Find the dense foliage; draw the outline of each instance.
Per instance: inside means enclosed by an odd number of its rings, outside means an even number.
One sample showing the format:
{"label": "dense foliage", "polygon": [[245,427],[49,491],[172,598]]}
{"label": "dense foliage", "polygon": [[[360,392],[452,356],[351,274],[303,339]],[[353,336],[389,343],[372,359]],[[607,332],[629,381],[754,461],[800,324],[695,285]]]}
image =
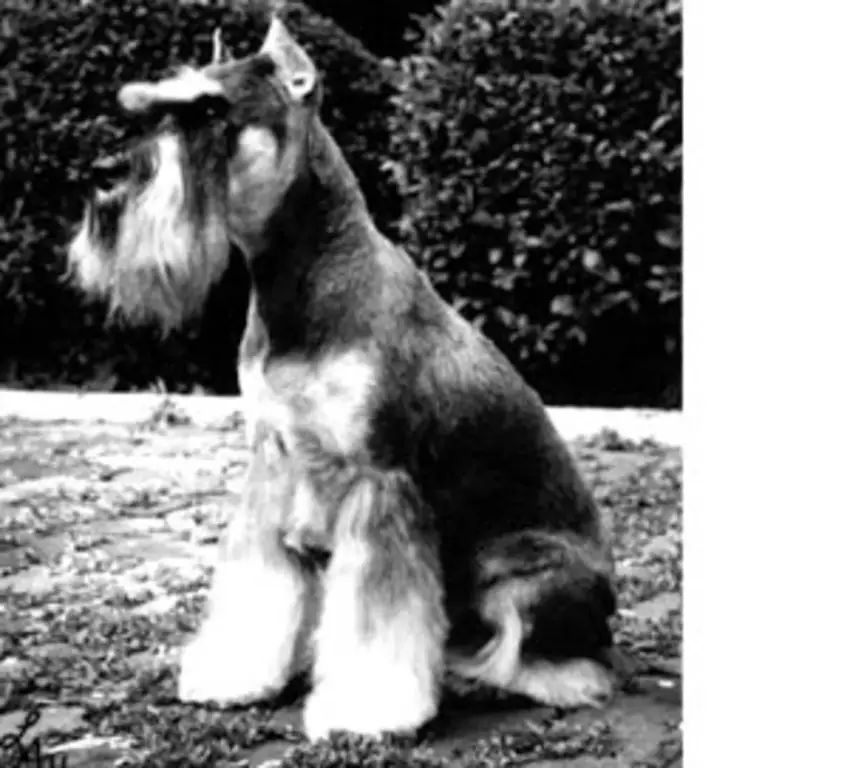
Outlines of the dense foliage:
{"label": "dense foliage", "polygon": [[411,46],[406,34],[410,29],[414,17],[433,11],[439,4],[438,0],[363,0],[356,2],[349,0],[310,0],[310,4],[315,10],[333,20],[358,39],[377,55],[397,57],[408,53]]}
{"label": "dense foliage", "polygon": [[466,1],[432,21],[418,54],[402,62],[405,80],[393,124],[393,167],[407,203],[402,230],[441,292],[484,328],[550,400],[653,403],[677,397],[677,378],[681,363],[681,196],[682,176],[681,13],[668,10],[666,1],[601,4],[591,12],[547,0],[516,2]]}

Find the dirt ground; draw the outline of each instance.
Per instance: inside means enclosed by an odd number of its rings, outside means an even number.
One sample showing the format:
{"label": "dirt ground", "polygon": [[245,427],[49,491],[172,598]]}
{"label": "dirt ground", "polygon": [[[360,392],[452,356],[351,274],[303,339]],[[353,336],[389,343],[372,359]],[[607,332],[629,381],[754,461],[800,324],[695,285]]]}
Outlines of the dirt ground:
{"label": "dirt ground", "polygon": [[268,705],[223,712],[180,704],[175,698],[176,650],[198,624],[219,533],[239,494],[248,457],[237,419],[202,428],[165,406],[140,425],[71,422],[0,421],[0,739],[0,767],[17,766],[14,743],[29,711],[37,710],[40,718],[23,735],[23,742],[66,757],[70,767],[143,766],[512,766],[614,768],[681,765],[682,520],[681,451],[648,442],[634,444],[609,433],[571,444],[614,533],[620,595],[617,639],[631,653],[662,662],[671,674],[642,678],[603,712],[557,712],[482,690],[467,690],[450,680],[441,717],[419,745],[341,739],[318,745],[306,744],[301,733],[297,690]]}

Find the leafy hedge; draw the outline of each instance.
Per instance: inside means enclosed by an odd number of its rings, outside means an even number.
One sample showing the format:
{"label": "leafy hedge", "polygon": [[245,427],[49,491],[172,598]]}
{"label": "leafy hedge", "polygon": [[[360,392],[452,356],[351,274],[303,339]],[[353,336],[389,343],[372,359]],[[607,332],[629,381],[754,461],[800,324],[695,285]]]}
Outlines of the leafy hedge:
{"label": "leafy hedge", "polygon": [[[71,227],[79,218],[94,158],[118,149],[134,129],[120,114],[115,100],[118,87],[127,80],[156,77],[177,63],[208,61],[213,29],[221,25],[228,44],[238,56],[257,48],[267,27],[265,7],[211,0],[202,4],[163,0],[34,0],[3,8],[0,30],[0,89],[0,133],[6,146],[0,161],[0,365],[29,358],[56,363],[50,379],[62,372],[73,382],[88,377],[99,367],[103,384],[145,385],[158,376],[170,387],[186,388],[194,383],[225,390],[235,388],[235,355],[245,316],[247,285],[244,267],[235,258],[231,273],[214,294],[202,325],[163,343],[150,332],[134,330],[101,331],[102,313],[100,307],[80,308],[80,297],[61,282]],[[392,79],[384,66],[353,37],[302,4],[289,3],[288,24],[324,72],[324,117],[355,168],[380,225],[389,230],[400,211],[397,192],[379,166],[387,151]]]}
{"label": "leafy hedge", "polygon": [[515,2],[466,1],[431,19],[417,54],[403,62],[404,83],[392,125],[392,168],[407,202],[401,230],[440,291],[500,345],[550,401],[678,405],[681,364],[681,197],[682,175],[681,11],[668,9],[667,0],[600,4],[591,12],[546,0]]}

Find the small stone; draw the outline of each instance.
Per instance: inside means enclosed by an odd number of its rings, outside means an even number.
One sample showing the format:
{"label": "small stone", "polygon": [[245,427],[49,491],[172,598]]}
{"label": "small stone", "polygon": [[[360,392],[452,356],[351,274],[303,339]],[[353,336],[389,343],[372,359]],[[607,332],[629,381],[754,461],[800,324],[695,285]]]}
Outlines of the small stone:
{"label": "small stone", "polygon": [[[85,709],[81,707],[46,707],[39,710],[40,714],[39,720],[25,733],[28,740],[35,739],[49,731],[64,733],[69,733],[85,727]],[[27,713],[21,709],[0,715],[0,734],[13,733],[18,732],[25,719]]]}
{"label": "small stone", "polygon": [[184,510],[180,510],[167,515],[165,519],[166,523],[171,530],[178,533],[189,533],[195,529],[195,523],[190,513]]}
{"label": "small stone", "polygon": [[650,599],[633,606],[631,612],[634,617],[642,621],[661,621],[669,614],[681,609],[682,603],[682,598],[680,594],[672,593],[662,593]]}
{"label": "small stone", "polygon": [[28,651],[32,656],[40,658],[50,658],[54,659],[61,658],[73,658],[79,655],[79,651],[69,644],[61,642],[50,642],[34,646]]}
{"label": "small stone", "polygon": [[7,681],[15,681],[28,679],[35,673],[35,666],[33,663],[17,657],[9,657],[0,662],[0,680]]}
{"label": "small stone", "polygon": [[58,745],[44,752],[51,756],[67,759],[68,768],[111,768],[126,754],[133,744],[130,739],[118,737],[102,737],[86,736],[84,738]]}
{"label": "small stone", "polygon": [[679,549],[676,542],[667,536],[659,536],[651,540],[647,545],[644,551],[644,555],[645,559],[650,559],[654,557],[666,558],[679,556]]}
{"label": "small stone", "polygon": [[203,545],[214,544],[218,542],[220,538],[220,533],[221,532],[204,527],[194,531],[190,537],[191,542],[196,545]]}
{"label": "small stone", "polygon": [[154,598],[147,602],[141,604],[135,608],[135,612],[144,615],[164,615],[173,611],[178,600],[178,596],[165,594]]}
{"label": "small stone", "polygon": [[655,577],[654,571],[647,566],[634,563],[619,565],[616,571],[620,577],[643,582],[652,582]]}
{"label": "small stone", "polygon": [[285,758],[288,751],[292,750],[293,744],[281,741],[272,741],[258,747],[249,757],[249,763],[250,768],[280,768],[286,764]]}

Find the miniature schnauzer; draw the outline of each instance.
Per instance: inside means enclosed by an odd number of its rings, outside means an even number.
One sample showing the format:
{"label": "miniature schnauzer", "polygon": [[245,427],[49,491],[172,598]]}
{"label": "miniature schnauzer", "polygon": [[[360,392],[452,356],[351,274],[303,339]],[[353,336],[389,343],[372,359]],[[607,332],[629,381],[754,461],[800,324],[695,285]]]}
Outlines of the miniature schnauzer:
{"label": "miniature schnauzer", "polygon": [[294,676],[309,672],[313,684],[303,712],[305,732],[314,740],[339,730],[369,735],[414,732],[436,715],[446,671],[559,707],[603,706],[611,699],[616,679],[610,620],[615,610],[612,554],[597,508],[540,399],[498,350],[440,297],[409,256],[375,228],[356,177],[320,118],[321,84],[317,67],[275,14],[260,49],[244,59],[231,58],[216,32],[212,63],[200,68],[185,67],[159,81],[124,84],[117,96],[125,111],[156,126],[126,152],[109,189],[94,189],[69,250],[69,267],[79,287],[128,321],[174,328],[201,311],[207,294],[226,268],[232,243],[245,255],[251,281],[250,307],[237,365],[252,458],[243,501],[224,534],[203,625],[182,653],[178,693],[183,701],[237,705],[275,696]]}

